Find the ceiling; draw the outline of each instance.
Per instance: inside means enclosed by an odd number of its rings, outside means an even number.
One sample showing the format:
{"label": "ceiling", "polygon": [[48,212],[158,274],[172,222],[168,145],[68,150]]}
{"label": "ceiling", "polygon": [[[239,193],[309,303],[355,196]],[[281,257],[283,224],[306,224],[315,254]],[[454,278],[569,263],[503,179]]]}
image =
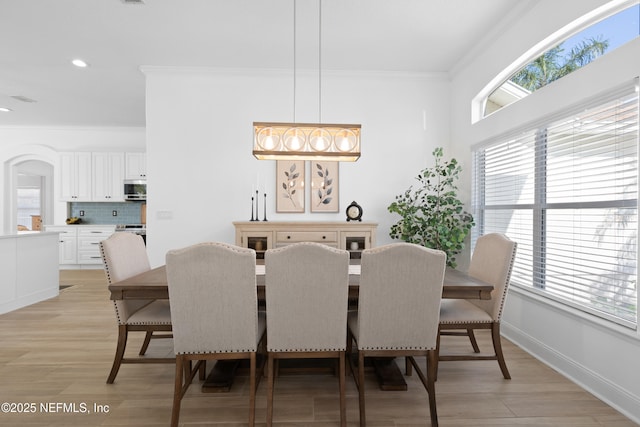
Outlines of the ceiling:
{"label": "ceiling", "polygon": [[[12,109],[9,113],[0,112],[0,126],[145,126],[144,79],[140,66],[164,66],[293,69],[293,0],[142,0],[145,4],[129,4],[130,0],[0,0],[0,27],[4,36],[0,39],[0,106]],[[488,42],[505,24],[506,20],[533,0],[323,0],[322,5],[322,33],[321,65],[323,70],[351,70],[425,72],[449,72],[472,53],[480,42]],[[299,0],[296,4],[296,69],[318,69],[319,9],[317,0]],[[70,60],[80,57],[91,65],[82,69],[71,65]],[[13,96],[25,97],[38,102],[22,102]]]}

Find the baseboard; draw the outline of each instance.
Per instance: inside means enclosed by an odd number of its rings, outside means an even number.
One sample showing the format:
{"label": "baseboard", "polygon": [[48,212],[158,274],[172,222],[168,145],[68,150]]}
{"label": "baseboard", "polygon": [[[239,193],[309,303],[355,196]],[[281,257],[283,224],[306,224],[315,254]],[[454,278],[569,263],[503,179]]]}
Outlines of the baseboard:
{"label": "baseboard", "polygon": [[599,375],[595,372],[579,364],[533,337],[503,321],[501,325],[501,334],[543,363],[552,368],[626,416],[640,425],[640,398],[631,394],[606,378]]}
{"label": "baseboard", "polygon": [[45,290],[39,291],[32,294],[20,297],[4,303],[0,304],[0,314],[4,314],[29,305],[48,299],[55,297],[59,295],[59,289],[56,283],[55,288],[49,288]]}

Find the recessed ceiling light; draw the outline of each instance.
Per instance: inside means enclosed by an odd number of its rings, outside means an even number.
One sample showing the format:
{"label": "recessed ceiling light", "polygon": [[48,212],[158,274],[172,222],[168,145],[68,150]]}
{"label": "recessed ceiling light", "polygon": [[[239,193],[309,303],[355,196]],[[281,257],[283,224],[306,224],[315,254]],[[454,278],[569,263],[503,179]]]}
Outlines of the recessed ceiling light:
{"label": "recessed ceiling light", "polygon": [[83,60],[81,59],[75,59],[71,61],[74,66],[82,68],[88,67],[89,64]]}
{"label": "recessed ceiling light", "polygon": [[0,112],[11,112],[12,110],[6,107],[0,107]]}

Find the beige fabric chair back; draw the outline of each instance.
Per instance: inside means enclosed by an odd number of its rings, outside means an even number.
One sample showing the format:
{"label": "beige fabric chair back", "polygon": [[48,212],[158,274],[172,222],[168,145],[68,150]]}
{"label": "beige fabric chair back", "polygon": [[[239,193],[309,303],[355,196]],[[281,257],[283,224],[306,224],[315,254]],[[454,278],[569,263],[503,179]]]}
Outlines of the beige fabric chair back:
{"label": "beige fabric chair back", "polygon": [[[101,253],[107,278],[109,284],[115,283],[150,270],[150,265],[143,238],[136,234],[124,232],[116,232],[107,239],[100,242]],[[125,324],[131,315],[140,308],[150,303],[153,300],[118,300],[114,302],[118,324]]]}
{"label": "beige fabric chair back", "polygon": [[517,244],[502,233],[489,233],[478,238],[472,257],[468,273],[471,276],[491,284],[494,286],[491,300],[468,300],[470,302],[486,311],[492,317],[493,321],[500,321],[503,309],[512,270],[515,259]]}
{"label": "beige fabric chair back", "polygon": [[255,270],[256,256],[253,250],[222,243],[200,243],[183,249],[169,251],[166,256],[166,265],[174,340],[174,349],[176,354],[194,353],[240,352],[257,351],[258,336],[257,292]]}
{"label": "beige fabric chair back", "polygon": [[267,335],[267,347],[269,352],[300,351],[341,351],[346,349],[346,322],[348,299],[348,283],[349,255],[347,251],[312,242],[305,242],[269,250],[265,254],[266,282]]}
{"label": "beige fabric chair back", "polygon": [[446,256],[444,252],[408,243],[395,243],[390,245],[364,250],[362,254],[358,314],[358,348],[367,350],[382,349],[412,349],[421,350],[436,349],[440,306],[446,261]]}

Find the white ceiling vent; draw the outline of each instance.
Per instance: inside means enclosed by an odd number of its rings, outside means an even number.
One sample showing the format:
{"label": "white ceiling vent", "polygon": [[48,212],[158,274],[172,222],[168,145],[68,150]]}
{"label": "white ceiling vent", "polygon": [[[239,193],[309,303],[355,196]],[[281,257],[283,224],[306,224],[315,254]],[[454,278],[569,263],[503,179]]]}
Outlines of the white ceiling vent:
{"label": "white ceiling vent", "polygon": [[29,103],[33,103],[37,102],[36,100],[29,98],[25,96],[18,95],[14,95],[9,97],[19,101]]}
{"label": "white ceiling vent", "polygon": [[130,5],[144,5],[144,1],[142,0],[121,0],[122,3]]}

